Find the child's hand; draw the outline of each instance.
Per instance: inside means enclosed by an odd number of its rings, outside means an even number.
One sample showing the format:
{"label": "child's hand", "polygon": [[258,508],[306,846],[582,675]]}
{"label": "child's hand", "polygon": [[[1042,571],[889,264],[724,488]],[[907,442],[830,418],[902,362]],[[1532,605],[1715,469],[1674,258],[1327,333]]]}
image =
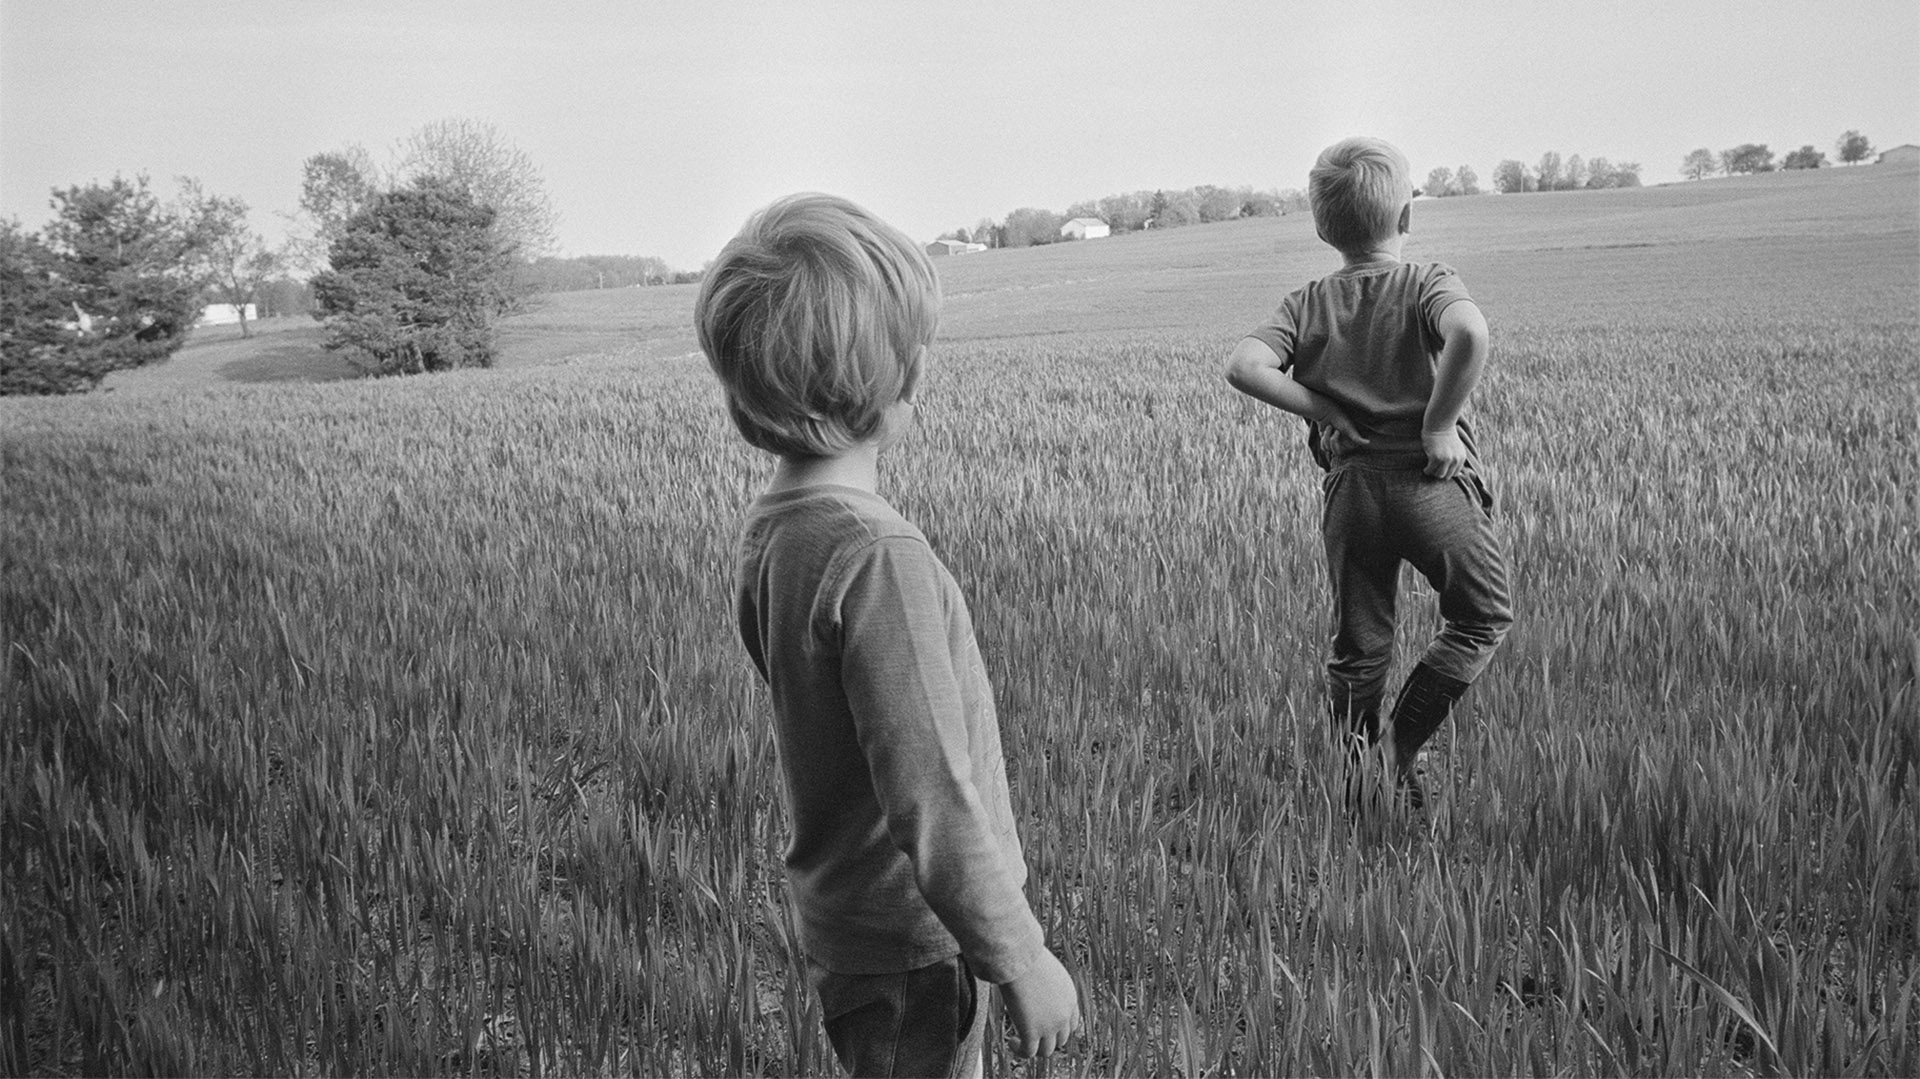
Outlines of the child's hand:
{"label": "child's hand", "polygon": [[1467,464],[1467,450],[1454,427],[1441,432],[1422,432],[1422,444],[1428,459],[1424,474],[1441,479],[1451,479],[1463,474]]}
{"label": "child's hand", "polygon": [[1357,445],[1367,445],[1370,440],[1365,436],[1347,413],[1335,402],[1325,397],[1315,394],[1315,409],[1307,418],[1313,422],[1333,427],[1346,439]]}
{"label": "child's hand", "polygon": [[1031,970],[1014,980],[1000,985],[1007,1016],[1012,1022],[1018,1037],[1017,1055],[1022,1058],[1044,1057],[1061,1048],[1083,1026],[1073,979],[1058,959],[1049,952],[1044,954]]}

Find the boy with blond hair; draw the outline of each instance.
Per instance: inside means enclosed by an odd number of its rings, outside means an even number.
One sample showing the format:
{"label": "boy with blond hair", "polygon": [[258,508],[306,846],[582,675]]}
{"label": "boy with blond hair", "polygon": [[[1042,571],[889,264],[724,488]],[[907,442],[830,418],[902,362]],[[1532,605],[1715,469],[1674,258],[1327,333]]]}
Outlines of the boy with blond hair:
{"label": "boy with blond hair", "polygon": [[1451,266],[1400,260],[1413,194],[1406,160],[1395,148],[1375,138],[1350,138],[1324,150],[1310,174],[1309,197],[1319,237],[1342,254],[1344,267],[1287,295],[1270,318],[1239,343],[1228,364],[1227,380],[1236,390],[1308,420],[1310,450],[1326,474],[1322,530],[1334,608],[1328,687],[1332,717],[1348,745],[1348,797],[1358,797],[1356,769],[1366,749],[1381,740],[1380,711],[1393,644],[1400,566],[1409,562],[1427,578],[1439,597],[1443,626],[1398,691],[1391,716],[1390,756],[1396,787],[1415,809],[1424,809],[1425,793],[1414,768],[1418,753],[1486,665],[1512,623],[1505,556],[1492,519],[1493,500],[1463,410],[1487,360],[1488,334],[1485,319]]}
{"label": "boy with blond hair", "polygon": [[752,217],[705,274],[694,312],[702,348],[723,387],[730,415],[747,442],[779,457],[773,478],[745,516],[737,559],[736,610],[744,646],[771,692],[775,738],[791,832],[785,863],[810,980],[837,1057],[855,1075],[965,1076],[980,1070],[986,982],[998,985],[1023,1056],[1048,1055],[1081,1025],[1074,982],[1051,952],[1021,890],[1027,873],[1015,827],[991,690],[962,593],[921,532],[876,493],[878,457],[907,434],[941,303],[933,266],[916,244],[860,207],[831,195],[801,194],[781,199]]}

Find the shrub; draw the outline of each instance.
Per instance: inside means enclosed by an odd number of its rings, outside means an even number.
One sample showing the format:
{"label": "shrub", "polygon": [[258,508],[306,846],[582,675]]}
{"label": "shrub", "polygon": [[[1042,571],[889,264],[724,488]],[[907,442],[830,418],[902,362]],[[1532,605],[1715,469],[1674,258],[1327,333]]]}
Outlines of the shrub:
{"label": "shrub", "polygon": [[497,233],[497,214],[447,182],[429,177],[381,196],[347,222],[343,234],[330,248],[330,269],[312,280],[317,313],[326,326],[325,347],[349,352],[358,366],[372,374],[405,374],[493,365],[498,319],[513,308],[517,300],[514,248]]}

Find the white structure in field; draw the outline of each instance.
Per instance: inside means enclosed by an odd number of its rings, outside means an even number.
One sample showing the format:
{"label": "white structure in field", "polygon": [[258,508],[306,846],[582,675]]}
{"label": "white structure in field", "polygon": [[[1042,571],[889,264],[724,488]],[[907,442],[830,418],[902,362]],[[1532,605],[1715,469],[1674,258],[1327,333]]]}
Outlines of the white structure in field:
{"label": "white structure in field", "polygon": [[[242,313],[240,308],[232,304],[208,304],[194,325],[199,326],[233,324],[241,321]],[[244,304],[244,315],[248,322],[257,320],[256,304]]]}
{"label": "white structure in field", "polygon": [[979,252],[987,249],[984,244],[947,239],[933,241],[926,246],[926,253],[931,256],[945,256]]}
{"label": "white structure in field", "polygon": [[1078,217],[1065,222],[1060,229],[1060,234],[1063,238],[1082,239],[1089,239],[1107,237],[1111,235],[1111,230],[1108,224],[1099,218]]}
{"label": "white structure in field", "polygon": [[1907,163],[1920,162],[1920,147],[1913,144],[1904,144],[1884,151],[1876,158],[1876,163]]}

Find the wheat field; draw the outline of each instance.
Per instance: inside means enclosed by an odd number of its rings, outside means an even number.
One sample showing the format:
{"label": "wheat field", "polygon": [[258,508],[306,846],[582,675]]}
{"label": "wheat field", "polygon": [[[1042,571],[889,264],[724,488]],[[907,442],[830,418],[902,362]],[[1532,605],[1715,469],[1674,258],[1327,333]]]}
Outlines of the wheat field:
{"label": "wheat field", "polygon": [[[968,595],[996,689],[1037,913],[1082,984],[1088,1031],[1072,1051],[1035,1066],[991,1050],[991,1073],[1071,1075],[1468,1074],[1912,1074],[1920,1069],[1920,709],[1920,270],[1919,171],[1878,166],[1630,191],[1421,202],[1407,256],[1453,262],[1493,323],[1492,366],[1474,402],[1516,577],[1517,628],[1430,754],[1431,822],[1348,823],[1318,707],[1327,594],[1317,532],[1318,482],[1297,423],[1231,394],[1218,373],[1227,349],[1289,288],[1333,264],[1297,215],[942,261],[948,303],[917,433],[882,465],[882,490],[927,532]],[[730,432],[688,325],[688,287],[562,296],[512,329],[502,369],[393,381],[328,381],[301,329],[267,338],[289,380],[259,380],[259,357],[196,347],[82,400],[0,401],[0,808],[0,1070],[12,1074],[828,1074],[832,1060],[797,979],[765,703],[729,623],[732,528],[769,468]],[[1402,666],[1436,623],[1431,597],[1415,587],[1403,616]]]}

